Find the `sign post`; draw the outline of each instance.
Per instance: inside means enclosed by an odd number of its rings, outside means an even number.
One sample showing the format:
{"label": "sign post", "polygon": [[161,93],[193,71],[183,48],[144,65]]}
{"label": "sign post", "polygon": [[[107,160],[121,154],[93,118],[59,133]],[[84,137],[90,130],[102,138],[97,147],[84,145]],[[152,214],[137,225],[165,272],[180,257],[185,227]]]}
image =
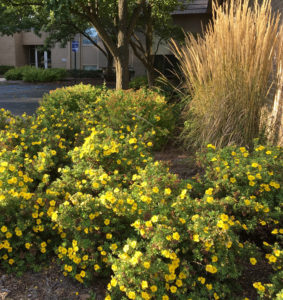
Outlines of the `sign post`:
{"label": "sign post", "polygon": [[73,50],[75,57],[75,61],[74,59],[75,63],[75,71],[77,69],[76,64],[76,53],[78,52],[79,46],[79,42],[74,40],[73,42],[72,40],[72,52]]}

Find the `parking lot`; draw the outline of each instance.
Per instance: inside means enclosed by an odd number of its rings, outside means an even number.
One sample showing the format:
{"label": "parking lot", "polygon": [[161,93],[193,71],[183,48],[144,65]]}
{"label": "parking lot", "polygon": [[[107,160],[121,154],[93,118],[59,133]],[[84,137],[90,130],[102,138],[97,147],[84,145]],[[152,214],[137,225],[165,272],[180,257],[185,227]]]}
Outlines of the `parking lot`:
{"label": "parking lot", "polygon": [[31,84],[20,82],[10,82],[0,81],[0,107],[10,111],[15,115],[22,115],[25,111],[28,115],[32,115],[35,112],[39,105],[39,101],[45,93],[47,93],[50,91],[62,86],[62,84],[58,85],[59,84]]}

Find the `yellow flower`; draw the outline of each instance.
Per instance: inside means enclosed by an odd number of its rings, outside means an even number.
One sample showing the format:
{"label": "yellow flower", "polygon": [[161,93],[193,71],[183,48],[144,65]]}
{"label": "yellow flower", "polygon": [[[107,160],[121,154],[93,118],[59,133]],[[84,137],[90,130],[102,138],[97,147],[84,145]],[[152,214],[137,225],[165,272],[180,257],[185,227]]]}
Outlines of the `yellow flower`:
{"label": "yellow flower", "polygon": [[193,236],[193,241],[198,242],[199,242],[199,236],[200,235],[196,234],[194,235]]}
{"label": "yellow flower", "polygon": [[167,295],[163,295],[162,298],[162,300],[169,300],[169,297]]}
{"label": "yellow flower", "polygon": [[158,215],[157,217],[156,215],[152,217],[151,220],[151,221],[155,223],[156,222],[158,221]]}
{"label": "yellow flower", "polygon": [[212,262],[217,262],[218,261],[218,257],[216,256],[212,256]]}
{"label": "yellow flower", "polygon": [[257,261],[256,259],[252,257],[251,259],[250,257],[250,262],[253,266],[254,265],[258,262]]}
{"label": "yellow flower", "polygon": [[174,232],[173,235],[173,239],[178,240],[180,239],[180,236],[178,232]]}
{"label": "yellow flower", "polygon": [[100,266],[97,264],[94,265],[94,270],[96,271],[100,269]]}
{"label": "yellow flower", "polygon": [[171,193],[171,189],[169,188],[165,188],[164,194],[166,195],[170,195]]}
{"label": "yellow flower", "polygon": [[131,291],[128,293],[129,300],[130,299],[135,299],[136,297],[136,296],[135,292]]}
{"label": "yellow flower", "polygon": [[86,275],[85,271],[81,271],[80,274],[80,275],[83,279]]}
{"label": "yellow flower", "polygon": [[217,268],[216,267],[211,265],[212,264],[208,264],[207,266],[206,264],[206,271],[212,273],[213,274],[217,272]]}
{"label": "yellow flower", "polygon": [[175,286],[171,286],[170,289],[171,293],[176,293],[177,291],[177,287]]}
{"label": "yellow flower", "polygon": [[106,239],[111,239],[112,238],[112,234],[111,233],[107,233],[106,235]]}
{"label": "yellow flower", "polygon": [[145,263],[143,264],[146,269],[149,269],[150,267],[150,262],[146,261],[147,262],[143,262]]}
{"label": "yellow flower", "polygon": [[236,181],[237,180],[233,177],[231,177],[230,180],[231,183],[235,183]]}
{"label": "yellow flower", "polygon": [[210,188],[206,190],[205,193],[207,195],[212,195],[213,189],[214,188]]}
{"label": "yellow flower", "polygon": [[107,227],[110,223],[110,220],[109,219],[105,219],[104,223]]}
{"label": "yellow flower", "polygon": [[200,281],[203,285],[205,283],[206,279],[203,277],[198,277],[198,281]]}
{"label": "yellow flower", "polygon": [[148,288],[148,284],[147,281],[142,281],[141,284],[142,289],[144,289]]}
{"label": "yellow flower", "polygon": [[222,221],[227,222],[229,220],[229,216],[225,214],[221,214],[221,216],[220,216]]}
{"label": "yellow flower", "polygon": [[180,287],[183,285],[182,280],[178,279],[176,280],[176,284],[179,288]]}
{"label": "yellow flower", "polygon": [[154,193],[158,193],[159,191],[158,186],[157,188],[156,186],[152,188],[152,190]]}
{"label": "yellow flower", "polygon": [[187,276],[182,272],[180,272],[179,277],[181,279],[186,279]]}
{"label": "yellow flower", "polygon": [[117,280],[114,278],[112,278],[110,284],[111,282],[111,284],[114,288],[117,284]]}
{"label": "yellow flower", "polygon": [[229,250],[230,247],[231,249],[232,243],[230,240],[226,245],[226,246]]}
{"label": "yellow flower", "polygon": [[274,263],[278,260],[277,259],[274,255],[270,255],[269,258],[268,258],[270,263]]}
{"label": "yellow flower", "polygon": [[8,239],[12,237],[12,233],[8,232],[6,234],[6,238]]}
{"label": "yellow flower", "polygon": [[141,295],[143,299],[148,300],[150,299],[150,295],[148,293],[144,292],[142,292]]}
{"label": "yellow flower", "polygon": [[211,204],[213,203],[214,199],[214,198],[210,196],[208,197],[207,197],[206,201]]}
{"label": "yellow flower", "polygon": [[212,288],[212,284],[206,284],[206,288],[209,290],[213,289]]}
{"label": "yellow flower", "polygon": [[260,283],[262,282],[255,282],[254,284],[253,282],[253,287],[257,289],[262,292],[266,291],[265,290],[265,287]]}
{"label": "yellow flower", "polygon": [[152,292],[156,292],[158,289],[156,285],[151,286],[150,288]]}
{"label": "yellow flower", "polygon": [[187,189],[189,189],[189,190],[193,188],[191,184],[187,184]]}
{"label": "yellow flower", "polygon": [[209,145],[208,143],[207,148],[217,149],[216,148],[214,145],[210,144]]}
{"label": "yellow flower", "polygon": [[55,206],[56,205],[56,201],[53,200],[49,202],[50,206]]}
{"label": "yellow flower", "polygon": [[26,249],[30,249],[31,245],[30,243],[25,243],[25,245]]}
{"label": "yellow flower", "polygon": [[6,226],[2,226],[1,228],[1,232],[5,233],[6,231],[7,233],[7,229],[8,230]]}
{"label": "yellow flower", "polygon": [[129,144],[133,144],[137,143],[137,139],[136,138],[132,138],[129,140]]}

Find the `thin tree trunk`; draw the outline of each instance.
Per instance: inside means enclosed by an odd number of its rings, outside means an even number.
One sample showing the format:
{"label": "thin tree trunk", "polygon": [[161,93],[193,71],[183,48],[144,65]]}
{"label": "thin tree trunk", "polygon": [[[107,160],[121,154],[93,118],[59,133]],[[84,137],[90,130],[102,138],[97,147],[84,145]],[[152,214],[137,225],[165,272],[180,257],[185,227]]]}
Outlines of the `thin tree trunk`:
{"label": "thin tree trunk", "polygon": [[116,89],[129,89],[129,72],[128,68],[129,62],[129,44],[128,27],[128,19],[127,0],[118,0],[118,13],[119,19],[118,42],[117,47],[118,45],[118,54],[115,58],[116,66]]}
{"label": "thin tree trunk", "polygon": [[113,81],[115,78],[115,74],[113,70],[113,64],[114,58],[110,51],[106,48],[107,54],[107,67],[105,72],[105,76],[104,74],[106,80],[109,81]]}
{"label": "thin tree trunk", "polygon": [[149,66],[151,67],[148,67],[147,72],[147,78],[149,87],[152,87],[154,84],[155,77],[154,74],[155,72],[153,66]]}
{"label": "thin tree trunk", "polygon": [[124,55],[116,58],[115,60],[116,64],[116,89],[128,89],[129,87],[129,71],[128,67],[129,57],[129,55],[127,60],[125,56],[125,52]]}
{"label": "thin tree trunk", "polygon": [[153,31],[152,14],[152,10],[151,5],[146,6],[148,5],[144,4],[144,14],[146,22],[145,24],[146,28],[145,29],[146,49],[146,53],[145,55],[147,63],[147,75],[148,83],[149,87],[152,87],[154,83],[154,69],[153,62],[154,64],[154,59],[152,55],[153,47]]}

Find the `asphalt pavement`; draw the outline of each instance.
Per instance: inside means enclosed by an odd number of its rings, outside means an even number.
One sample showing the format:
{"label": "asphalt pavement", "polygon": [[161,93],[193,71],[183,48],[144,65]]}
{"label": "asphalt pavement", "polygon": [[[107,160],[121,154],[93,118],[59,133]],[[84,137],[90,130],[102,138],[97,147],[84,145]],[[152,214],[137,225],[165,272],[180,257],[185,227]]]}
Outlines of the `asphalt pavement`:
{"label": "asphalt pavement", "polygon": [[21,115],[24,113],[30,115],[34,114],[36,110],[39,106],[39,101],[45,93],[49,93],[50,90],[53,90],[59,87],[62,87],[62,84],[51,83],[45,84],[36,84],[26,83],[19,81],[15,82],[11,81],[5,81],[2,79],[0,79],[0,109],[3,108],[10,111],[15,115]]}

